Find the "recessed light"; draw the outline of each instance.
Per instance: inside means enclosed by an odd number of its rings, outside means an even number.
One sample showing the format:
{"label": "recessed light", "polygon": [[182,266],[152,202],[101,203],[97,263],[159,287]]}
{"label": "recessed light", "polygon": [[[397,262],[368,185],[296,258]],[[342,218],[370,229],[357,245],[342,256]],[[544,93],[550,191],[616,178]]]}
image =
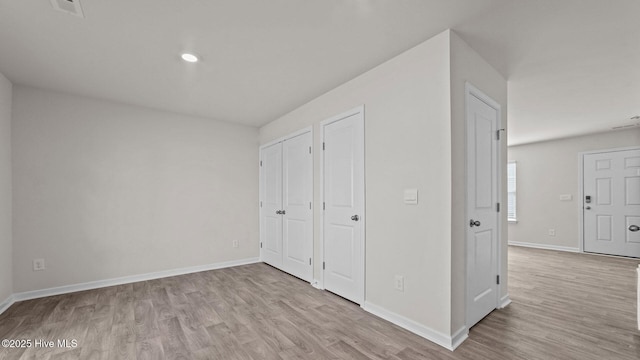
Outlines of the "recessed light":
{"label": "recessed light", "polygon": [[189,62],[194,63],[198,61],[198,57],[192,54],[188,53],[183,53],[181,56],[181,58],[185,61]]}

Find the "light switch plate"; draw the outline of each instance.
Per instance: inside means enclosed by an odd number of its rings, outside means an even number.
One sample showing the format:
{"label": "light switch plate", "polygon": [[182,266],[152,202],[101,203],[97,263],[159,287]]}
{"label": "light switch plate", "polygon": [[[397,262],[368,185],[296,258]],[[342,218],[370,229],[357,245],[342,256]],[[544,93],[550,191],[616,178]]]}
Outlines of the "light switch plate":
{"label": "light switch plate", "polygon": [[405,189],[404,192],[404,203],[407,204],[414,205],[418,204],[418,190],[416,189]]}

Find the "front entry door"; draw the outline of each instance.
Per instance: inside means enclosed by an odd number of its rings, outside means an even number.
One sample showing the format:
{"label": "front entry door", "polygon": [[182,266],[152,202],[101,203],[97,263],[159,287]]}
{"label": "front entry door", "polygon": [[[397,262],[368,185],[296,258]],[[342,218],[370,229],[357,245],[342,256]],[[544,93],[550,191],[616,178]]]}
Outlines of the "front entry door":
{"label": "front entry door", "polygon": [[324,250],[324,288],[361,305],[364,300],[364,152],[364,121],[363,108],[350,112],[322,123],[323,139],[323,187],[324,199],[323,228]]}
{"label": "front entry door", "polygon": [[467,97],[466,129],[467,133],[467,218],[462,225],[467,228],[467,242],[466,246],[467,256],[467,328],[474,325],[497,307],[499,297],[498,292],[498,211],[498,154],[499,136],[498,129],[500,106],[475,89],[468,88]]}
{"label": "front entry door", "polygon": [[583,186],[584,192],[583,205],[584,227],[584,251],[598,253],[634,257],[640,257],[640,150],[624,150],[590,154],[585,154],[583,158]]}

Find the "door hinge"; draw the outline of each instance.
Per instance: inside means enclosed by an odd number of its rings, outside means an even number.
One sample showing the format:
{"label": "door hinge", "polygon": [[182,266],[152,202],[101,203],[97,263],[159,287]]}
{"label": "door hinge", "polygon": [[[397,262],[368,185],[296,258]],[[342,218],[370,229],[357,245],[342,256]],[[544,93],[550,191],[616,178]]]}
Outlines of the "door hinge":
{"label": "door hinge", "polygon": [[325,202],[323,202],[323,210],[327,209],[326,208]]}
{"label": "door hinge", "polygon": [[323,141],[322,146],[322,150],[325,150],[325,144]]}
{"label": "door hinge", "polygon": [[311,154],[312,150],[311,146],[309,146],[309,154]]}
{"label": "door hinge", "polygon": [[312,202],[309,202],[310,211],[312,208]]}
{"label": "door hinge", "polygon": [[262,167],[262,161],[260,161],[260,167]]}
{"label": "door hinge", "polygon": [[310,257],[309,259],[309,265],[313,264],[312,263],[312,259]]}
{"label": "door hinge", "polygon": [[264,206],[263,205],[261,200],[260,203],[260,207]]}
{"label": "door hinge", "polygon": [[323,270],[325,270],[325,263],[323,260]]}
{"label": "door hinge", "polygon": [[262,248],[262,242],[260,242],[260,248]]}
{"label": "door hinge", "polygon": [[498,203],[497,202],[496,207],[497,212],[500,212],[500,203]]}
{"label": "door hinge", "polygon": [[505,131],[505,129],[500,129],[496,131],[496,140],[500,140],[500,133],[501,131]]}
{"label": "door hinge", "polygon": [[496,279],[498,286],[500,283],[500,275],[497,275]]}

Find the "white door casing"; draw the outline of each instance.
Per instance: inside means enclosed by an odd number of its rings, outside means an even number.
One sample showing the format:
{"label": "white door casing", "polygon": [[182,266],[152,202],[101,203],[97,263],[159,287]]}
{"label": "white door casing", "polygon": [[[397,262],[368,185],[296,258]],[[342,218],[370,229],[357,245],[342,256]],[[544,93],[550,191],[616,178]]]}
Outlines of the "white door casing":
{"label": "white door casing", "polygon": [[321,122],[323,145],[322,167],[323,201],[323,266],[324,288],[358,304],[364,304],[364,253],[365,249],[364,224],[364,108],[360,107],[351,111]]}
{"label": "white door casing", "polygon": [[583,154],[583,246],[585,252],[589,252],[634,257],[640,257],[640,149],[622,149],[595,153]]}
{"label": "white door casing", "polygon": [[260,172],[261,184],[260,188],[261,192],[261,257],[262,261],[279,268],[282,266],[282,216],[280,212],[282,209],[282,143],[280,142],[261,149],[261,163]]}
{"label": "white door casing", "polygon": [[312,258],[313,218],[312,206],[313,188],[312,160],[311,151],[312,137],[310,131],[283,141],[283,259],[282,269],[287,272],[311,283],[313,276]]}
{"label": "white door casing", "polygon": [[466,271],[467,275],[466,298],[467,310],[466,319],[467,329],[474,325],[498,306],[499,294],[498,278],[499,274],[499,214],[498,209],[500,182],[499,145],[500,105],[467,83],[466,92],[466,145],[467,217],[462,225],[467,227],[466,242]]}

